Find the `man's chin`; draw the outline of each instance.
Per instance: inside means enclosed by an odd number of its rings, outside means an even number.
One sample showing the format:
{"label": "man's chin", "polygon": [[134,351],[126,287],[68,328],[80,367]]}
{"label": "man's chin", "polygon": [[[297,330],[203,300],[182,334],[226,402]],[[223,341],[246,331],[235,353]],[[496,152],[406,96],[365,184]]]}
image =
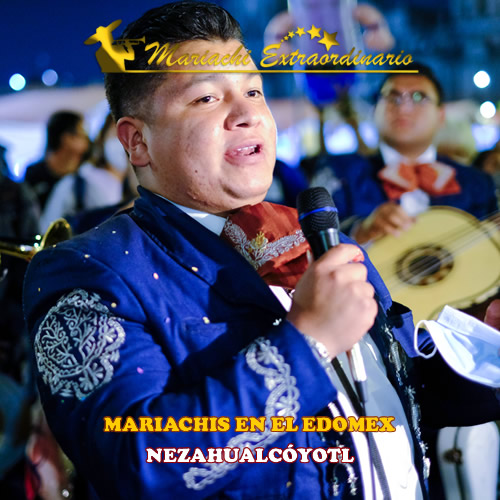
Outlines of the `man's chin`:
{"label": "man's chin", "polygon": [[244,206],[257,204],[263,201],[267,193],[267,189],[265,192],[253,195],[245,194],[246,195],[240,194],[240,195],[234,193],[230,200],[229,198],[225,204],[221,204],[217,207],[217,211],[216,215],[226,216],[231,213],[233,213]]}
{"label": "man's chin", "polygon": [[409,133],[400,134],[396,137],[394,137],[389,140],[385,141],[388,145],[397,150],[404,148],[411,147],[414,142],[414,138],[413,134]]}
{"label": "man's chin", "polygon": [[267,194],[268,190],[269,189],[265,189],[264,191],[260,190],[260,191],[251,196],[250,195],[245,198],[246,202],[245,205],[253,205],[263,202]]}

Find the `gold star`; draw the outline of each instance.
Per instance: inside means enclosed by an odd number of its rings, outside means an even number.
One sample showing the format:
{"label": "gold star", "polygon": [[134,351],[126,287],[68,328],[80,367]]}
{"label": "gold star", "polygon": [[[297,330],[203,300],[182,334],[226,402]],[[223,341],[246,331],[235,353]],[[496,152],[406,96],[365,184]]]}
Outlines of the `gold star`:
{"label": "gold star", "polygon": [[289,39],[288,35],[287,37],[286,35],[284,38],[285,41]]}
{"label": "gold star", "polygon": [[318,43],[325,45],[325,46],[328,52],[329,51],[332,45],[339,45],[339,44],[336,40],[337,31],[331,34],[323,30],[324,35],[323,37]]}
{"label": "gold star", "polygon": [[310,34],[311,40],[315,38],[316,37],[320,37],[320,29],[315,27],[316,26],[312,25],[312,28],[306,32]]}
{"label": "gold star", "polygon": [[288,36],[289,38],[293,38],[295,36],[294,32],[290,31],[292,32],[288,32]]}
{"label": "gold star", "polygon": [[305,34],[304,28],[298,28],[296,32],[295,33],[300,37]]}

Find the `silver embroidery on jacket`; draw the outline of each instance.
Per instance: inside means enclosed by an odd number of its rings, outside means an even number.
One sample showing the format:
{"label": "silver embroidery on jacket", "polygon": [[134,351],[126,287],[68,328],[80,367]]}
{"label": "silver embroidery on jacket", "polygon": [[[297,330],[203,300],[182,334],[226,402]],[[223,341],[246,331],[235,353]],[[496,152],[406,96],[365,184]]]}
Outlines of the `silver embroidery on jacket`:
{"label": "silver embroidery on jacket", "polygon": [[[264,447],[276,441],[285,432],[271,432],[271,416],[292,416],[296,420],[300,405],[298,401],[300,393],[296,385],[296,378],[292,376],[290,366],[279,353],[277,348],[266,338],[260,337],[245,349],[246,360],[250,368],[258,374],[264,376],[264,385],[270,392],[265,405],[266,427],[263,432],[247,432],[236,435],[230,439],[226,447],[243,449],[248,448],[252,450],[258,447]],[[238,462],[232,463],[224,462],[220,463],[207,463],[200,467],[192,467],[183,476],[186,486],[191,489],[200,490],[213,483],[238,466]]]}
{"label": "silver embroidery on jacket", "polygon": [[409,386],[404,388],[410,404],[411,420],[412,425],[419,445],[422,453],[424,479],[428,479],[430,473],[430,469],[431,461],[426,455],[428,447],[422,439],[420,424],[421,414],[420,407],[416,401],[416,392],[414,388]]}
{"label": "silver embroidery on jacket", "polygon": [[402,351],[400,343],[395,340],[390,328],[386,325],[384,325],[384,330],[389,340],[389,352],[388,357],[389,361],[394,367],[399,386],[403,386],[404,382],[403,383],[402,374],[406,379],[408,376],[406,367],[406,363],[404,361],[405,355]]}
{"label": "silver embroidery on jacket", "polygon": [[81,400],[88,396],[98,388],[111,380],[114,371],[113,364],[119,360],[119,348],[125,339],[125,332],[118,320],[102,302],[97,293],[90,294],[82,289],[76,289],[63,297],[49,311],[39,328],[34,341],[34,346],[37,366],[44,383],[49,386],[52,394],[59,394],[64,397],[76,397]]}
{"label": "silver embroidery on jacket", "polygon": [[257,270],[274,257],[277,257],[289,251],[295,246],[297,246],[306,241],[301,229],[297,230],[294,234],[282,237],[273,242],[269,242],[262,232],[259,232],[255,238],[249,240],[241,227],[228,220],[224,228],[224,233],[232,242],[239,253]]}

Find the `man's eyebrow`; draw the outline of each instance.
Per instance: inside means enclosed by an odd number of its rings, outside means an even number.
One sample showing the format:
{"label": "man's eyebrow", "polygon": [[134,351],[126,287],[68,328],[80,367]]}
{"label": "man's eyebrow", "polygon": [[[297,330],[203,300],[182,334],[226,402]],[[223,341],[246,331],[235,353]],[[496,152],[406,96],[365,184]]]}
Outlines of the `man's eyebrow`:
{"label": "man's eyebrow", "polygon": [[[227,73],[217,72],[211,73],[204,73],[194,74],[192,78],[187,81],[179,86],[176,90],[177,93],[182,93],[194,86],[200,83],[207,81],[219,80],[224,78]],[[262,74],[257,72],[253,73],[244,73],[242,74],[245,79],[248,80],[254,78],[257,74],[260,78],[262,84],[263,81]]]}

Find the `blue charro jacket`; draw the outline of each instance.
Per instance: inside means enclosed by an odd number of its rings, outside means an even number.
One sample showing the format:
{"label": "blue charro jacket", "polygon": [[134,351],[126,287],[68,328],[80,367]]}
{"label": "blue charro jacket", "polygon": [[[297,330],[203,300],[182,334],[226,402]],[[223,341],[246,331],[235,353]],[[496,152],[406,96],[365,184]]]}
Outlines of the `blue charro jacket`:
{"label": "blue charro jacket", "polygon": [[[286,312],[259,275],[236,251],[173,205],[142,188],[132,213],[121,214],[84,234],[38,253],[30,264],[25,284],[25,312],[34,343],[40,394],[50,427],[64,450],[102,500],[170,498],[174,499],[209,498],[223,499],[333,498],[333,482],[338,483],[337,498],[363,498],[356,460],[350,468],[340,464],[301,463],[229,464],[146,463],[146,448],[184,447],[201,448],[247,445],[258,447],[327,447],[339,442],[354,449],[348,433],[320,435],[316,432],[262,433],[236,433],[233,420],[228,432],[104,432],[104,417],[158,417],[211,416],[255,416],[290,415],[298,419],[324,413],[329,402],[336,400],[336,390],[301,333],[284,319]],[[411,312],[394,315],[394,333],[413,357]],[[384,310],[391,306],[390,296],[372,265],[367,261],[369,280],[374,284]],[[452,401],[433,407],[433,414],[462,415]],[[487,411],[483,421],[492,420]]]}
{"label": "blue charro jacket", "polygon": [[[339,217],[344,220],[350,217],[367,217],[377,207],[389,200],[377,175],[384,166],[383,157],[379,154],[367,158],[357,154],[348,155],[322,155],[315,159],[313,169],[316,184],[325,186],[331,194],[339,211]],[[446,157],[438,156],[437,160],[453,167],[456,172],[456,178],[461,188],[461,193],[443,196],[430,196],[430,202],[431,206],[449,206],[463,210],[473,215],[478,219],[482,219],[496,212],[498,208],[493,180],[490,176],[472,167],[467,167],[454,162]]]}

